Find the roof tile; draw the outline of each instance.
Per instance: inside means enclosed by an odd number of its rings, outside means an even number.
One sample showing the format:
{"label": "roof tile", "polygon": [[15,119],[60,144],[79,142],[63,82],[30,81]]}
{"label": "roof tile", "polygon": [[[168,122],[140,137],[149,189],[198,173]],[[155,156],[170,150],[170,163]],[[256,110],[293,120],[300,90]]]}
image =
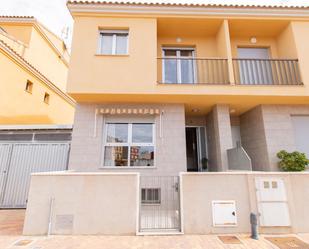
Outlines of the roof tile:
{"label": "roof tile", "polygon": [[87,1],[89,0],[68,0],[66,4],[97,4],[118,5],[134,5],[155,6],[169,6],[190,7],[207,7],[228,8],[270,8],[291,9],[309,9],[309,6],[300,5],[302,6],[294,5],[270,5],[272,4],[267,5],[263,5],[255,4],[257,5],[249,4],[227,4],[195,3],[183,3],[177,2],[179,3],[165,2],[156,2],[136,1],[138,2],[132,1],[117,1],[93,0]]}

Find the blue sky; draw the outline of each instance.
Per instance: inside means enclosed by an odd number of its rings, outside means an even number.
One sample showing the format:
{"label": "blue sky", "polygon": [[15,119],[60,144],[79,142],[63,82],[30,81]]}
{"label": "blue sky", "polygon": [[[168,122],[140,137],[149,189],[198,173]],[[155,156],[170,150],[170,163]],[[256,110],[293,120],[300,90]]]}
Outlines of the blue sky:
{"label": "blue sky", "polygon": [[[64,39],[68,45],[70,44],[73,21],[68,10],[66,6],[66,0],[0,0],[0,15],[28,15],[35,16],[37,19],[51,30]],[[309,6],[309,0],[220,0],[207,0],[209,1],[201,0],[171,0],[167,1],[159,0],[155,2],[169,2],[192,3],[214,3],[243,4],[258,4],[291,5],[304,5]],[[62,34],[62,30],[68,26],[70,31],[67,38]],[[145,2],[153,2],[155,1],[149,0],[145,0]]]}

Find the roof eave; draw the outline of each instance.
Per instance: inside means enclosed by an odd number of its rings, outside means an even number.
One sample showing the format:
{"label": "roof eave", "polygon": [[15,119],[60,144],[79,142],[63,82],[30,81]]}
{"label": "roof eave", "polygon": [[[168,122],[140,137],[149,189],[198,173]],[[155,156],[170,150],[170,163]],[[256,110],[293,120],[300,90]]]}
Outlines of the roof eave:
{"label": "roof eave", "polygon": [[309,18],[309,8],[304,7],[302,8],[283,7],[249,6],[236,7],[234,6],[204,5],[206,6],[198,5],[179,5],[157,4],[140,4],[118,3],[82,3],[68,2],[67,5],[72,15],[81,13],[114,14],[123,14],[166,15],[197,15],[220,16],[260,16],[283,17],[305,18]]}
{"label": "roof eave", "polygon": [[0,22],[15,23],[19,23],[32,24],[38,21],[37,20],[35,17],[31,16],[0,16]]}

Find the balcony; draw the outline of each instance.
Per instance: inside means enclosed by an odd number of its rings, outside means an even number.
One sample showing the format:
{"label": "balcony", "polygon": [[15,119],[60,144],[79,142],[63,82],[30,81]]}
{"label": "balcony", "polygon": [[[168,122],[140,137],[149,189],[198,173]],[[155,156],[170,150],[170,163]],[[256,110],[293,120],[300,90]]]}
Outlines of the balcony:
{"label": "balcony", "polygon": [[301,80],[298,63],[298,59],[241,59],[233,59],[233,66],[234,72],[235,84],[244,85],[301,85],[303,84]]}
{"label": "balcony", "polygon": [[[197,84],[220,85],[226,85],[230,84],[228,68],[228,60],[219,58],[182,58],[164,57],[162,58],[158,58],[160,73],[158,83],[165,84]],[[244,59],[236,58],[232,60],[233,62],[233,72],[236,85],[303,85],[300,75],[298,61],[297,59]]]}
{"label": "balcony", "polygon": [[242,20],[234,20],[224,21],[195,19],[197,20],[178,19],[173,21],[164,19],[158,19],[157,48],[157,82],[161,84],[169,84],[216,85],[243,85],[250,86],[259,85],[264,86],[268,85],[291,86],[303,85],[300,73],[298,58],[295,45],[293,42],[293,34],[291,26],[288,21]]}
{"label": "balcony", "polygon": [[161,71],[159,74],[159,78],[158,82],[164,84],[201,84],[224,85],[229,84],[228,65],[227,59],[215,58],[197,58],[183,57],[179,58],[169,57],[165,57],[163,58],[158,58],[159,67],[158,67]]}

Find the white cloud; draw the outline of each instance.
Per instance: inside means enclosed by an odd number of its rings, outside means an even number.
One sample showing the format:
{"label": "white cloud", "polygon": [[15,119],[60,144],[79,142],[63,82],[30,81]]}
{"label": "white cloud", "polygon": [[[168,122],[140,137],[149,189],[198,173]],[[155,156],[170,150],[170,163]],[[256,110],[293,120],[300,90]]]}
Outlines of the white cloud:
{"label": "white cloud", "polygon": [[[68,27],[72,30],[73,21],[71,16],[66,6],[66,0],[0,0],[0,15],[10,15],[33,16],[39,20],[43,24],[52,31],[63,38],[65,38],[62,34],[63,28]],[[67,43],[70,43],[70,37],[67,39],[65,39]]]}

